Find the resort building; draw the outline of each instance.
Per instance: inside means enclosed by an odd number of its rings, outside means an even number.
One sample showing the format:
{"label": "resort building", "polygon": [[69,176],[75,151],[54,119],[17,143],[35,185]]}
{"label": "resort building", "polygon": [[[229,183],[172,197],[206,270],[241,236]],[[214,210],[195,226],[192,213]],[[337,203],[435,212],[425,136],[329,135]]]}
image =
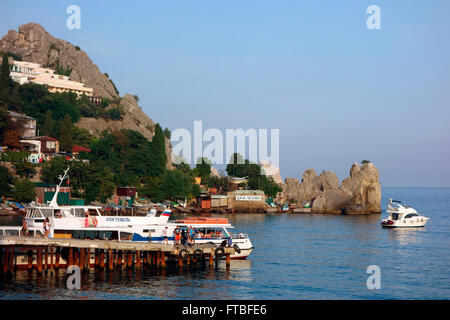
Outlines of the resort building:
{"label": "resort building", "polygon": [[69,77],[56,74],[53,69],[43,68],[40,64],[23,61],[14,61],[12,67],[10,74],[12,79],[20,84],[31,82],[42,85],[47,85],[50,92],[71,92],[76,93],[78,97],[84,94],[89,97],[93,97],[93,88],[86,87],[83,83],[75,81],[69,80]]}

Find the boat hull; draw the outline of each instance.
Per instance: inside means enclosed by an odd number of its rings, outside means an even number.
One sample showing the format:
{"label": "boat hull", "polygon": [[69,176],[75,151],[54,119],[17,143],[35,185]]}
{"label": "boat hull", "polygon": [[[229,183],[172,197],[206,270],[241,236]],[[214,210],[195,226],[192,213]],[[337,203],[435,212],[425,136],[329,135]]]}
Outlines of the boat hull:
{"label": "boat hull", "polygon": [[381,224],[383,228],[407,228],[424,227],[426,224],[428,220],[427,218],[426,220],[418,222],[416,221],[407,221],[405,222],[397,221],[392,224]]}

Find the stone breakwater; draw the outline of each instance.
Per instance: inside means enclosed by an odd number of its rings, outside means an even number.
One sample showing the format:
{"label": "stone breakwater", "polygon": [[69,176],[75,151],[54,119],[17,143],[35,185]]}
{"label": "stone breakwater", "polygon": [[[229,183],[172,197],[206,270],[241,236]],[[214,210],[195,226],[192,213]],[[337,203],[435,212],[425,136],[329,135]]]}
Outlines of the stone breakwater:
{"label": "stone breakwater", "polygon": [[282,191],[277,197],[279,201],[286,201],[291,203],[295,203],[301,207],[308,203],[312,205],[312,212],[321,213],[367,214],[376,213],[381,213],[381,185],[379,181],[379,171],[371,162],[361,165],[354,163],[350,170],[350,176],[345,179],[339,185],[339,180],[334,172],[330,171],[324,171],[318,176],[313,169],[308,169],[302,174],[302,182],[295,178],[286,178]]}

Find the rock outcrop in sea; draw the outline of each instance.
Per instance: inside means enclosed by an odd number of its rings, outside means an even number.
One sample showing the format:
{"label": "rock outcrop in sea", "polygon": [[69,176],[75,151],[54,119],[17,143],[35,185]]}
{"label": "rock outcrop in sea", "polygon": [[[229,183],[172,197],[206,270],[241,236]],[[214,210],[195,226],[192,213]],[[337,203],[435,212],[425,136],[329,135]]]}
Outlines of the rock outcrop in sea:
{"label": "rock outcrop in sea", "polygon": [[379,173],[377,168],[371,162],[361,165],[354,163],[350,170],[350,176],[345,179],[339,185],[339,181],[335,173],[331,171],[324,171],[318,176],[313,169],[308,169],[303,173],[301,182],[295,178],[286,178],[282,193],[279,194],[278,200],[282,201],[286,201],[303,205],[309,202],[312,206],[312,212],[333,213],[362,214],[381,213],[381,185],[379,181]]}

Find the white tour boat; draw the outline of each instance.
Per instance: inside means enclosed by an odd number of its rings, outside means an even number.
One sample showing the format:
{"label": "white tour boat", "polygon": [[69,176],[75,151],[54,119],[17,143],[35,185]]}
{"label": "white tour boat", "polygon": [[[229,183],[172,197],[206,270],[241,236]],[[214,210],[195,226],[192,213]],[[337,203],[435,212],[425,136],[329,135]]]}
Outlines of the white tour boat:
{"label": "white tour boat", "polygon": [[390,201],[388,204],[388,210],[385,211],[391,215],[387,219],[383,219],[381,223],[382,227],[388,228],[407,227],[423,227],[427,222],[430,219],[419,214],[416,210],[409,206],[405,206],[399,201],[390,199]]}

